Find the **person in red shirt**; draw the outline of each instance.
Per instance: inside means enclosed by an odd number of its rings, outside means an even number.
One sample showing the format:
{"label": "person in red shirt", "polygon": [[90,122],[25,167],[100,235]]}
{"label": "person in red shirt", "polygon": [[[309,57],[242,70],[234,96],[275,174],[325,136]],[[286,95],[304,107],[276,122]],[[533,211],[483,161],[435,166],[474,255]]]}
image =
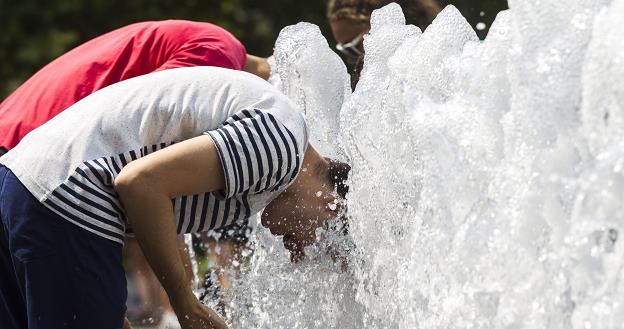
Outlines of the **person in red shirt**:
{"label": "person in red shirt", "polygon": [[[271,73],[266,59],[247,54],[244,45],[225,29],[210,23],[179,20],[141,22],[122,27],[91,40],[75,48],[56,59],[41,69],[19,87],[0,104],[0,156],[12,148],[29,132],[45,123],[81,99],[111,84],[149,73],[173,68],[195,66],[213,66],[246,71],[267,79]],[[136,318],[158,317],[159,308],[170,309],[168,302],[136,242],[131,238],[127,243],[129,256],[133,270],[131,274],[135,279],[145,309],[137,311]],[[225,246],[230,241],[236,247],[236,240],[225,240]],[[171,317],[172,312],[165,312],[164,317]],[[190,259],[186,253],[186,262],[190,264]],[[179,248],[186,247],[182,241]]]}
{"label": "person in red shirt", "polygon": [[120,28],[89,41],[64,54],[41,69],[4,100],[0,105],[0,146],[5,152],[15,146],[26,134],[49,120],[71,105],[88,95],[111,84],[151,72],[180,67],[197,66],[214,66],[247,71],[268,79],[270,72],[265,59],[247,54],[245,48],[240,41],[227,31],[213,24],[180,20],[140,22]]}

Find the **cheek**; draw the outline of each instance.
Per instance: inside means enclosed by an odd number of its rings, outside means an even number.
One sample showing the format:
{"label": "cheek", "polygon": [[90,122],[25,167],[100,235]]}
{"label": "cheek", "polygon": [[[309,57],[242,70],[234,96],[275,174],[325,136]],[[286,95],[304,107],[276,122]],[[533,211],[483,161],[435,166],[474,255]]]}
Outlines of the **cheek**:
{"label": "cheek", "polygon": [[327,219],[323,218],[315,217],[317,218],[309,219],[301,221],[301,225],[299,227],[298,234],[301,240],[305,241],[309,244],[313,243],[316,239],[316,233],[317,229],[323,228],[325,223]]}
{"label": "cheek", "polygon": [[287,223],[290,219],[285,216],[285,212],[280,209],[273,208],[263,213],[261,220],[262,225],[270,230],[273,235],[284,235],[289,233],[288,227]]}
{"label": "cheek", "polygon": [[332,216],[332,212],[330,207],[331,203],[326,200],[322,199],[316,199],[312,202],[305,204],[305,207],[301,207],[298,219],[302,222],[304,226],[309,227],[320,225],[317,223],[326,220],[330,216]]}
{"label": "cheek", "polygon": [[279,196],[269,204],[264,210],[261,217],[261,221],[262,225],[268,228],[273,232],[274,230],[278,230],[288,218],[288,214],[292,211],[287,199],[286,199],[281,196]]}
{"label": "cheek", "polygon": [[320,227],[316,221],[312,222],[309,222],[302,224],[295,234],[296,235],[296,239],[301,245],[306,246],[313,244],[316,240],[316,229]]}

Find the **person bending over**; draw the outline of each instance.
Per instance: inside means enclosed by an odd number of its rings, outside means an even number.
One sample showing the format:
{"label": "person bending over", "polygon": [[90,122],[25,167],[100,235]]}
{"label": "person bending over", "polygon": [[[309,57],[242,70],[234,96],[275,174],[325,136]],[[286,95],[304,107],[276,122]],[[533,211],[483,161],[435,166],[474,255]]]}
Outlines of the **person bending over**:
{"label": "person bending over", "polygon": [[210,309],[201,304],[194,295],[177,248],[176,234],[202,231],[226,226],[242,218],[248,218],[266,207],[262,222],[275,234],[284,236],[284,245],[295,255],[300,255],[304,247],[315,240],[315,229],[341,213],[341,207],[335,207],[334,183],[330,163],[307,144],[308,131],[304,116],[296,106],[267,82],[248,73],[212,67],[193,67],[167,70],[126,80],[93,93],[29,134],[0,160],[0,328],[118,328],[122,326],[125,311],[126,287],[121,255],[125,235],[134,233],[147,259],[166,291],[182,328],[226,328],[226,324]]}
{"label": "person bending over", "polygon": [[98,90],[114,83],[145,74],[178,67],[201,66],[214,66],[247,71],[268,79],[270,72],[266,59],[247,54],[244,45],[230,33],[219,26],[210,23],[181,20],[166,20],[141,22],[125,26],[97,37],[69,51],[42,68],[26,81],[0,104],[0,152],[4,153],[17,145],[26,134],[49,120],[81,99]]}

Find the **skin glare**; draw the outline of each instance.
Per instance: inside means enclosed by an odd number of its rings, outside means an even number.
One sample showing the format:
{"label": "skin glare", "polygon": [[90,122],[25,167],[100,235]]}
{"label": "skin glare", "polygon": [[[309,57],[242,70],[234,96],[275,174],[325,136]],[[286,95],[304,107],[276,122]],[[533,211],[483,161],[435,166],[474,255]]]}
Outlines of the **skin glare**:
{"label": "skin glare", "polygon": [[[370,31],[370,25],[366,22],[357,21],[345,19],[341,19],[339,20],[334,20],[330,21],[330,25],[336,42],[344,44],[349,42],[353,40],[361,34]],[[347,56],[347,64],[354,65],[357,61],[357,57],[353,56]],[[363,50],[363,46],[364,45],[360,44],[360,50],[364,51]]]}

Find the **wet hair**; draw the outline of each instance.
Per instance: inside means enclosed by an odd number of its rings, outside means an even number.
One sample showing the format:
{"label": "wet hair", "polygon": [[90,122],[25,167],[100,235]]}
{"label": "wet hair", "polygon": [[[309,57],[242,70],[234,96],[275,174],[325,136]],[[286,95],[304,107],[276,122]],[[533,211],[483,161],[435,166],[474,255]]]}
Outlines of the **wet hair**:
{"label": "wet hair", "polygon": [[329,159],[329,168],[327,172],[328,178],[331,183],[338,194],[342,199],[346,198],[346,194],[348,193],[349,187],[347,183],[348,176],[351,169],[350,165],[333,159]]}
{"label": "wet hair", "polygon": [[436,0],[329,0],[327,6],[327,17],[330,21],[334,21],[343,19],[352,20],[358,22],[369,23],[372,12],[390,3],[395,2],[401,6],[405,15],[406,23],[416,25],[422,30],[429,26],[440,10],[440,7]]}

